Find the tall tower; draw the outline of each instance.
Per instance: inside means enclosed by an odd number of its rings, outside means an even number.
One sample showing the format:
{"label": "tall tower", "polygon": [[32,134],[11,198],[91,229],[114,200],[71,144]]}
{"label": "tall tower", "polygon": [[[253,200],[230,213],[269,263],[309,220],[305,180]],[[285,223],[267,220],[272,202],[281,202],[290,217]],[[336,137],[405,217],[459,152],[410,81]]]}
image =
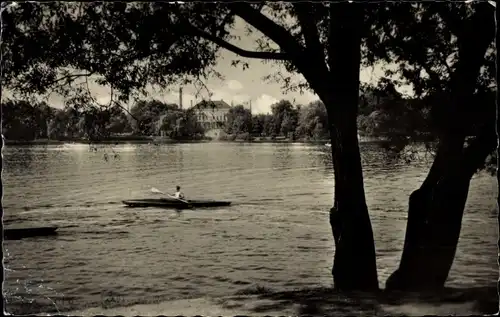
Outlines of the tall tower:
{"label": "tall tower", "polygon": [[182,99],[183,91],[182,87],[180,87],[179,92],[179,106],[181,110],[183,107],[183,101]]}

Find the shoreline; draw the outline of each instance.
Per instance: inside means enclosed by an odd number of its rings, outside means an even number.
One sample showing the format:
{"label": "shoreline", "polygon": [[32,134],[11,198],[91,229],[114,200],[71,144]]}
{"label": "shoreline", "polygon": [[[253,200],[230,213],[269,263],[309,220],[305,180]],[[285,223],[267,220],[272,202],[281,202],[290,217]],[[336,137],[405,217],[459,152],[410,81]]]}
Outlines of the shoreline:
{"label": "shoreline", "polygon": [[[374,293],[357,293],[339,292],[327,287],[309,288],[290,291],[274,291],[266,289],[257,290],[221,297],[213,297],[207,296],[196,298],[166,300],[162,301],[133,302],[129,303],[119,302],[110,306],[91,307],[58,312],[58,314],[77,316],[93,316],[97,315],[116,316],[157,316],[161,315],[172,316],[200,315],[205,316],[234,316],[238,315],[259,316],[290,316],[307,315],[314,316],[337,315],[368,315],[377,316],[400,315],[411,316],[438,315],[478,315],[493,314],[497,312],[498,303],[495,286],[462,289],[448,288],[438,292],[415,294],[379,291]],[[53,311],[44,315],[53,315]]]}
{"label": "shoreline", "polygon": [[[121,145],[126,144],[150,144],[154,145],[171,144],[211,143],[258,143],[281,144],[303,144],[324,145],[331,141],[327,139],[323,140],[300,140],[278,139],[272,140],[268,139],[246,140],[211,140],[207,139],[197,140],[183,140],[161,139],[141,139],[125,138],[123,139],[113,139],[103,140],[93,144],[117,144]],[[43,140],[45,139],[24,141],[18,140],[4,140],[4,146],[24,146],[47,145],[81,144],[89,145],[89,142],[85,140]],[[374,138],[363,140],[359,143],[374,143],[381,142],[382,140]]]}

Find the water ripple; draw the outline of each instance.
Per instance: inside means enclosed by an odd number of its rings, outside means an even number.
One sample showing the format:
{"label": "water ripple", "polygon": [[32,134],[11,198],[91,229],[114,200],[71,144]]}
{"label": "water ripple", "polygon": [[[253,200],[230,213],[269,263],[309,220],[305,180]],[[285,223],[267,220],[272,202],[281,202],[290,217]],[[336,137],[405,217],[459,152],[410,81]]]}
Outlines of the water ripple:
{"label": "water ripple", "polygon": [[[53,238],[34,238],[17,241],[5,241],[4,248],[6,268],[5,290],[10,306],[20,298],[39,299],[48,310],[55,302],[66,310],[101,304],[104,298],[121,298],[129,303],[145,301],[152,298],[171,299],[208,295],[221,296],[241,292],[259,285],[279,289],[330,285],[333,244],[328,219],[333,193],[333,174],[329,150],[323,147],[306,145],[236,144],[215,143],[159,146],[131,145],[113,147],[120,155],[119,160],[103,161],[101,152],[89,152],[83,147],[7,147],[4,151],[4,224],[29,225],[54,224],[60,227],[60,235]],[[398,265],[405,233],[408,196],[425,179],[428,163],[416,162],[411,165],[385,160],[383,154],[364,144],[362,150],[366,193],[375,236],[381,284]],[[465,213],[461,239],[448,284],[461,287],[487,285],[497,279],[496,246],[497,231],[495,217],[496,184],[493,178],[480,174],[473,179]],[[126,209],[120,204],[121,199],[157,197],[148,190],[152,187],[171,192],[178,183],[190,198],[230,200],[234,204],[229,208],[188,210],[181,213],[160,209]],[[72,298],[71,304],[61,303],[59,298]]]}

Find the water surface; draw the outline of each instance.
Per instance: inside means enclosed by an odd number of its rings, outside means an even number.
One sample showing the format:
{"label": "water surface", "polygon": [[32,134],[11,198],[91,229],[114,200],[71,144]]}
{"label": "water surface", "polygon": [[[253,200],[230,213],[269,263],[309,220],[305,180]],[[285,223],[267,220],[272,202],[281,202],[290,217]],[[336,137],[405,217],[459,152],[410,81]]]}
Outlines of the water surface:
{"label": "water surface", "polygon": [[[292,144],[240,144],[206,143],[157,146],[139,145],[103,146],[96,152],[88,152],[88,146],[9,147],[4,150],[4,223],[20,225],[58,225],[60,234],[50,238],[35,238],[5,242],[6,296],[10,302],[20,298],[73,298],[70,306],[77,309],[97,305],[110,293],[129,302],[140,302],[154,297],[159,300],[206,296],[224,296],[252,287],[261,286],[279,290],[331,285],[333,245],[327,214],[332,202],[333,178],[329,149],[323,146]],[[381,286],[398,264],[404,239],[408,196],[424,179],[429,163],[421,161],[410,164],[385,159],[381,152],[366,144],[362,146],[366,194],[376,240],[377,260]],[[447,285],[457,287],[486,286],[495,282],[498,276],[496,240],[498,232],[495,213],[496,185],[494,178],[480,173],[472,181],[459,247]],[[234,206],[211,209],[188,210],[181,213],[172,210],[124,208],[119,201],[124,199],[157,197],[150,192],[151,187],[173,192],[176,184],[182,185],[184,194],[191,198],[230,200]],[[103,159],[104,151],[108,153],[108,161]]]}

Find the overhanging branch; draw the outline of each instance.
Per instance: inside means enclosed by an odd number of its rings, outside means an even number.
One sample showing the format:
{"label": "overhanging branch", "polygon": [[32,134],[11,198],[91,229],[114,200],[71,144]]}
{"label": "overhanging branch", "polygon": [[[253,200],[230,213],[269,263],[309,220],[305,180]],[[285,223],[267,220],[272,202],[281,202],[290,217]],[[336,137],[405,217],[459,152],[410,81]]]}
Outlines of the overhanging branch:
{"label": "overhanging branch", "polygon": [[314,56],[309,55],[304,46],[297,42],[289,31],[261,13],[260,11],[253,8],[250,4],[237,2],[228,5],[233,12],[277,44],[280,48],[286,52],[288,56],[288,60],[292,62],[297,69],[307,80],[315,91],[320,88],[327,90],[324,80],[328,78],[328,69],[316,61]]}
{"label": "overhanging branch", "polygon": [[295,8],[296,14],[301,27],[301,31],[306,45],[306,50],[310,51],[317,61],[322,64],[321,67],[327,68],[326,61],[325,63],[326,58],[324,52],[324,48],[321,44],[318,31],[317,22],[313,14],[314,14],[310,4],[302,2],[298,2],[293,4]]}
{"label": "overhanging branch", "polygon": [[69,74],[55,79],[45,84],[48,87],[62,81],[66,81],[66,83],[72,82],[73,81],[78,78],[83,77],[87,78],[88,77],[93,75],[95,73],[93,72],[89,72],[87,73]]}
{"label": "overhanging branch", "polygon": [[[272,60],[285,60],[289,58],[288,54],[281,52],[266,52],[250,51],[242,49],[230,43],[215,35],[200,29],[193,25],[178,9],[178,7],[174,7],[174,9],[177,14],[179,19],[183,21],[185,25],[184,32],[207,39],[215,44],[232,52],[242,57],[257,59]],[[224,18],[222,24],[218,27],[223,29],[226,23],[232,16],[232,9],[230,13]]]}
{"label": "overhanging branch", "polygon": [[125,111],[128,115],[139,123],[140,122],[142,122],[137,118],[126,108],[122,106],[119,102],[112,100],[111,103]]}
{"label": "overhanging branch", "polygon": [[313,50],[314,54],[323,53],[320,55],[324,55],[324,50],[322,49],[319,38],[316,19],[314,17],[310,4],[302,2],[298,2],[293,4],[297,18],[300,24],[302,34],[304,38],[306,44],[306,48]]}
{"label": "overhanging branch", "polygon": [[218,37],[193,27],[193,31],[198,35],[216,44],[221,47],[226,49],[242,57],[257,59],[276,60],[285,60],[289,59],[288,54],[281,52],[267,52],[251,51],[245,50],[234,45]]}
{"label": "overhanging branch", "polygon": [[228,5],[233,12],[268,37],[277,44],[278,44],[281,49],[285,50],[288,54],[293,55],[291,57],[295,59],[300,58],[303,54],[303,49],[302,45],[298,44],[291,34],[284,28],[265,16],[258,10],[255,9],[247,3],[236,2]]}

